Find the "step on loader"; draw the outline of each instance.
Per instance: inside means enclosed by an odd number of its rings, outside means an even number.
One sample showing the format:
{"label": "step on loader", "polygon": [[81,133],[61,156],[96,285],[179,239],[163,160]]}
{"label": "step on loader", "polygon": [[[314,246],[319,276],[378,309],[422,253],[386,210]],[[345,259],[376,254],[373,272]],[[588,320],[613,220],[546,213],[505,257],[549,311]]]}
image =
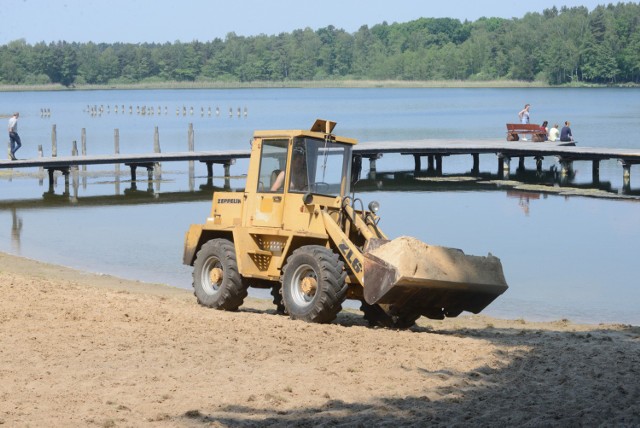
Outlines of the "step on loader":
{"label": "step on loader", "polygon": [[357,164],[351,153],[357,140],[333,135],[335,121],[317,120],[310,130],[288,130],[256,131],[252,141],[245,191],[214,193],[211,212],[205,223],[191,225],[185,237],[183,263],[193,266],[194,294],[201,305],[224,310],[237,310],[242,304],[249,287],[270,288],[278,312],[309,322],[327,323],[335,319],[346,299],[360,300],[365,317],[371,325],[393,328],[410,328],[420,316],[438,319],[457,316],[464,311],[478,313],[507,289],[500,260],[490,254],[484,257],[466,255],[461,250],[429,245],[406,235],[390,241],[378,226],[377,204],[373,201],[366,210],[362,201],[351,194],[352,166]]}

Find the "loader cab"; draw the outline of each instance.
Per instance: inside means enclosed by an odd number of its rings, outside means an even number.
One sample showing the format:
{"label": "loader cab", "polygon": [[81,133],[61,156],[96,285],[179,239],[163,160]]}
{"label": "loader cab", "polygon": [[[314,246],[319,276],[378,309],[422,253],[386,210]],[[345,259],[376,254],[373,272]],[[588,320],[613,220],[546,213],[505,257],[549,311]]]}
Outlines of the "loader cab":
{"label": "loader cab", "polygon": [[308,136],[298,136],[288,139],[263,139],[261,146],[258,187],[256,192],[277,194],[290,193],[306,194],[310,193],[329,196],[343,196],[349,194],[351,159],[351,145],[339,143],[328,139],[320,139]]}
{"label": "loader cab", "polygon": [[271,131],[257,132],[254,136],[250,171],[256,172],[256,177],[250,172],[247,178],[247,193],[256,195],[248,197],[248,218],[251,223],[246,226],[262,226],[277,227],[283,224],[284,207],[287,201],[302,201],[305,195],[315,195],[333,200],[337,197],[348,195],[350,191],[350,180],[352,145],[357,144],[355,140],[330,135],[334,122],[320,121],[322,126],[317,126],[318,120],[311,131]]}

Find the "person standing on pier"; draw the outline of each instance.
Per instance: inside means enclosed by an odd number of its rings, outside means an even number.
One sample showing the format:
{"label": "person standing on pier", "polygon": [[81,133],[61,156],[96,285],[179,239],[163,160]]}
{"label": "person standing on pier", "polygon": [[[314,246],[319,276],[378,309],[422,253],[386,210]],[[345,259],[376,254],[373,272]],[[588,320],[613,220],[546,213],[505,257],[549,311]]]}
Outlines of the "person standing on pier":
{"label": "person standing on pier", "polygon": [[520,119],[522,124],[529,124],[530,122],[530,111],[529,113],[530,108],[530,104],[526,104],[523,109],[523,110],[520,111],[518,115]]}
{"label": "person standing on pier", "polygon": [[18,123],[19,113],[15,112],[9,120],[8,124],[8,128],[10,141],[11,146],[9,156],[11,160],[16,160],[15,153],[22,146],[20,138],[18,134]]}
{"label": "person standing on pier", "polygon": [[[524,108],[518,113],[519,118],[522,124],[529,124],[530,122],[530,111],[529,113],[530,108],[530,104],[525,104]],[[523,137],[522,141],[527,141],[527,137]]]}

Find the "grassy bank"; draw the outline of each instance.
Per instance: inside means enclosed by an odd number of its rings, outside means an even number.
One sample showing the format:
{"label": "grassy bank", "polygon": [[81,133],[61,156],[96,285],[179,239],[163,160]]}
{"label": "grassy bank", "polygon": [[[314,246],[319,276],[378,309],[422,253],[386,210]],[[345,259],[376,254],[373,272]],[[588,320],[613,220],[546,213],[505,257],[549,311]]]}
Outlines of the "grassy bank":
{"label": "grassy bank", "polygon": [[250,88],[512,88],[549,87],[549,85],[539,82],[533,82],[509,80],[477,81],[444,80],[432,81],[370,80],[325,80],[321,81],[283,81],[279,82],[265,81],[241,82],[213,81],[178,82],[177,81],[159,82],[120,83],[105,85],[77,85],[68,88],[58,84],[38,85],[0,85],[0,91],[49,91],[72,90],[147,89],[227,89]]}

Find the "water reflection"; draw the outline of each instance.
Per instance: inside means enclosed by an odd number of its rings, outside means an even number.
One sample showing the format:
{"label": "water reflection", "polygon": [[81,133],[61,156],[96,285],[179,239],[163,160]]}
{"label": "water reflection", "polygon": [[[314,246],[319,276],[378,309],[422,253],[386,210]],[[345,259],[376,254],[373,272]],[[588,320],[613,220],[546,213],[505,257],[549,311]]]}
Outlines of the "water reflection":
{"label": "water reflection", "polygon": [[20,255],[21,253],[21,233],[23,225],[22,218],[17,214],[17,210],[14,206],[11,210],[12,215],[11,238],[11,248],[15,254]]}

